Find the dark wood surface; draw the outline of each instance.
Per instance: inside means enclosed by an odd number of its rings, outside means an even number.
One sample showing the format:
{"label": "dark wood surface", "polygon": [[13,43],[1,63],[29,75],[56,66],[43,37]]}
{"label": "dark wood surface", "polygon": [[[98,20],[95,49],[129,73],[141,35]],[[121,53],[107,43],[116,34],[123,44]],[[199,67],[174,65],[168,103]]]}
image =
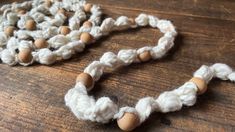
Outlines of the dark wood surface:
{"label": "dark wood surface", "polygon": [[[134,17],[142,12],[155,15],[161,18],[165,18],[173,21],[179,32],[175,46],[167,56],[163,59],[141,64],[134,64],[128,67],[123,67],[116,71],[108,71],[95,86],[93,93],[95,97],[106,96],[110,96],[117,101],[122,106],[129,105],[133,106],[139,98],[146,96],[158,96],[161,92],[175,88],[191,78],[193,72],[203,64],[212,64],[217,62],[226,63],[235,69],[235,1],[231,0],[128,0],[88,0],[93,3],[100,4],[104,10],[105,15],[116,18],[121,15],[125,15]],[[105,125],[77,120],[75,117],[64,104],[64,96],[68,89],[74,86],[76,75],[80,73],[90,63],[101,56],[105,51],[117,51],[124,48],[135,48],[144,46],[148,44],[153,46],[162,34],[157,29],[147,28],[136,29],[120,32],[115,32],[108,36],[103,38],[85,50],[85,52],[75,55],[72,59],[49,66],[45,66],[37,64],[29,67],[18,66],[12,67],[0,63],[0,131],[80,131],[78,132],[120,131],[115,121]],[[228,131],[235,131],[235,84],[228,82],[215,79],[208,85],[209,89],[206,94],[199,96],[196,105],[192,107],[184,108],[180,111],[166,114],[156,113],[152,114],[148,120],[136,129],[136,131],[215,131],[219,132]]]}

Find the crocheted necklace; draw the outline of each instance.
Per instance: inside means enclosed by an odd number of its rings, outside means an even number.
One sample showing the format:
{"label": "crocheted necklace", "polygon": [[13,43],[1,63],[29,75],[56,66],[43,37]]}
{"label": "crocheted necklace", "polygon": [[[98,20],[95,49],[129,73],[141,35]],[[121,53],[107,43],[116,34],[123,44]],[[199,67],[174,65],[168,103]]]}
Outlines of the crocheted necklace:
{"label": "crocheted necklace", "polygon": [[[71,0],[62,1],[38,0],[17,4],[5,5],[0,9],[3,13],[0,28],[0,57],[2,62],[10,65],[14,65],[18,63],[27,66],[31,64],[35,61],[44,64],[52,64],[57,60],[68,59],[77,52],[83,51],[84,46],[94,42],[102,36],[107,35],[111,32],[117,30],[122,30],[130,28],[135,28],[148,25],[154,28],[158,28],[165,35],[158,40],[157,46],[148,46],[137,49],[128,49],[120,50],[117,55],[112,52],[105,52],[99,61],[94,61],[85,68],[84,72],[78,75],[76,81],[74,88],[70,89],[65,96],[65,103],[79,120],[88,120],[102,123],[106,123],[113,119],[117,119],[118,126],[125,131],[130,131],[137,127],[149,117],[151,113],[155,111],[165,113],[179,110],[184,106],[191,106],[195,104],[197,95],[205,93],[207,89],[207,85],[213,77],[216,77],[225,80],[235,81],[235,73],[230,67],[225,64],[218,63],[211,66],[203,65],[196,71],[191,79],[175,90],[164,92],[157,97],[145,97],[139,100],[134,108],[128,106],[120,108],[108,97],[102,97],[97,100],[88,95],[88,91],[92,90],[96,81],[98,81],[106,68],[116,68],[122,66],[126,66],[132,63],[137,63],[149,61],[151,59],[158,59],[162,57],[173,47],[175,38],[177,34],[175,28],[171,22],[167,20],[163,20],[151,15],[141,14],[134,19],[123,16],[118,17],[116,20],[109,18],[104,19],[101,24],[101,12],[99,6],[90,4],[85,1]],[[91,13],[89,20],[85,21],[87,17],[86,13]],[[67,20],[68,26],[64,26]],[[75,12],[72,16],[70,12]],[[83,26],[79,26],[83,21]],[[47,17],[49,14],[54,16]]]}

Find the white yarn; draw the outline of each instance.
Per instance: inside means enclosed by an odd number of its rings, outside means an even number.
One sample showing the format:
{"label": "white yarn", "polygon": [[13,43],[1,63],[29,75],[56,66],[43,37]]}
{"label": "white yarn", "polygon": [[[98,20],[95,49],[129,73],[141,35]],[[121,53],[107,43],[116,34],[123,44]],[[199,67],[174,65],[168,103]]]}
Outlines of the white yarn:
{"label": "white yarn", "polygon": [[164,113],[176,111],[181,109],[182,105],[183,105],[180,99],[177,94],[173,93],[175,92],[169,91],[171,92],[165,92],[160,95],[157,99],[156,101],[157,101],[159,105],[160,111]]}
{"label": "white yarn", "polygon": [[164,33],[171,32],[175,32],[175,28],[170,21],[166,20],[159,20],[157,24],[157,26],[160,30],[160,31]]}
{"label": "white yarn", "polygon": [[1,56],[0,55],[2,62],[3,62],[9,65],[15,65],[16,63],[15,55],[10,51],[7,49],[4,50],[0,52],[2,53],[0,54]]}
{"label": "white yarn", "polygon": [[119,51],[117,56],[118,56],[119,59],[127,65],[131,64],[133,62],[135,62],[133,61],[137,59],[137,51],[135,50],[129,49],[127,50],[121,50]]}
{"label": "white yarn", "polygon": [[203,65],[194,73],[194,77],[202,78],[204,80],[208,83],[213,77],[214,73],[211,69],[210,71],[210,68],[208,66],[204,65]]}
{"label": "white yarn", "polygon": [[116,105],[108,98],[107,97],[103,97],[95,101],[93,97],[88,96],[86,91],[86,87],[80,83],[77,83],[75,87],[74,88],[69,90],[67,94],[65,96],[65,100],[66,104],[76,116],[78,118],[84,120],[89,120],[97,122],[106,123],[111,119],[112,119],[115,113],[117,113],[118,110]]}
{"label": "white yarn", "polygon": [[[94,4],[91,9],[91,15],[89,20],[93,24],[91,28],[82,26],[80,28],[80,22],[84,21],[87,17],[83,9],[84,4],[85,6],[86,1],[75,1],[71,0],[60,2],[54,1],[52,6],[49,8],[44,6],[43,1],[40,2],[35,0],[31,3],[32,5],[31,11],[28,4],[27,6],[28,10],[30,10],[28,14],[19,16],[20,20],[16,23],[21,30],[15,31],[14,37],[16,37],[20,40],[23,40],[32,38],[37,39],[41,38],[48,39],[49,46],[47,48],[52,48],[56,50],[52,52],[56,55],[55,59],[47,59],[47,61],[42,64],[51,64],[60,59],[69,59],[76,52],[82,52],[85,46],[85,45],[81,43],[80,38],[81,33],[86,32],[90,33],[96,40],[103,36],[108,35],[111,31],[118,30],[122,30],[128,28],[135,28],[139,25],[140,26],[145,26],[149,25],[155,28],[156,27],[166,34],[159,40],[159,41],[157,46],[151,47],[149,46],[135,50],[121,50],[118,54],[116,63],[114,64],[115,66],[124,64],[127,65],[133,62],[139,62],[137,55],[145,51],[150,51],[152,58],[155,59],[162,57],[173,45],[174,38],[177,34],[173,26],[170,21],[164,20],[160,20],[156,17],[141,13],[135,20],[136,24],[129,18],[125,16],[120,16],[115,20],[111,18],[107,18],[102,22],[101,26],[97,26],[100,22],[100,17],[102,13],[100,7]],[[69,20],[69,26],[72,31],[68,35],[64,36],[59,34],[60,26],[65,22],[66,16],[61,13],[56,13],[61,7],[67,10],[71,10],[75,12],[73,16]],[[37,23],[37,31],[30,31],[24,30],[26,21],[32,19],[34,19]],[[34,54],[40,54],[38,53],[34,53],[40,51],[33,46]],[[53,16],[54,14],[54,19],[47,16],[50,12]],[[6,15],[12,10],[10,9],[5,9]],[[71,44],[75,46],[64,46]],[[38,60],[38,58],[34,58],[34,60]],[[105,62],[107,66],[111,66]],[[76,10],[72,9],[76,7]],[[42,61],[38,61],[39,63]]]}
{"label": "white yarn", "polygon": [[183,105],[190,106],[194,105],[196,101],[196,98],[197,88],[195,84],[191,82],[187,82],[182,86],[172,91],[162,93],[156,100],[154,98],[150,97],[146,97],[139,100],[135,107],[136,108],[128,107],[124,107],[120,109],[118,113],[115,114],[114,119],[119,118],[121,118],[125,112],[133,113],[139,116],[140,122],[140,124],[146,120],[150,115],[152,112],[156,111],[160,111],[164,113],[169,112],[176,111],[181,109]]}
{"label": "white yarn", "polygon": [[150,15],[148,16],[149,20],[149,25],[152,27],[156,28],[159,20],[157,17]]}
{"label": "white yarn", "polygon": [[142,14],[139,15],[135,20],[136,23],[140,26],[147,26],[149,23],[149,19],[148,15],[142,13]]}
{"label": "white yarn", "polygon": [[233,70],[228,66],[225,64],[217,63],[211,66],[212,71],[214,71],[214,77],[220,78],[220,79],[224,80],[228,80],[228,77],[231,73],[232,75]]}
{"label": "white yarn", "polygon": [[97,26],[93,26],[91,29],[90,34],[96,39],[98,39],[103,35],[100,29],[101,28]]}
{"label": "white yarn", "polygon": [[[147,97],[140,99],[137,103],[135,107],[135,108],[137,112],[139,117],[140,117],[140,121],[141,123],[145,121],[150,115],[151,113],[157,109],[159,109],[159,105],[155,100],[153,97]],[[121,118],[120,116],[119,118]]]}
{"label": "white yarn", "polygon": [[4,32],[0,32],[0,47],[1,47],[7,44],[8,39],[7,34],[6,36]]}
{"label": "white yarn", "polygon": [[[135,28],[139,26],[146,26],[148,25],[154,28],[158,28],[165,35],[159,39],[156,46],[147,46],[137,49],[130,49],[120,50],[117,55],[112,52],[106,52],[99,60],[93,62],[85,68],[84,72],[92,76],[93,80],[98,81],[107,67],[112,68],[116,68],[122,65],[128,65],[135,62],[140,62],[137,56],[147,51],[150,52],[152,59],[158,59],[164,56],[174,45],[174,40],[177,33],[173,24],[167,20],[163,20],[151,15],[141,13],[135,20],[134,24],[131,19],[125,16],[120,16],[115,20],[111,18],[106,18],[99,27],[102,12],[99,6],[93,5],[91,9],[91,15],[89,20],[92,24],[92,28],[79,25],[88,18],[83,8],[87,1],[69,0],[65,0],[61,2],[53,0],[53,4],[50,8],[46,7],[43,0],[33,0],[33,1],[10,5],[11,4],[5,5],[0,10],[4,13],[0,17],[0,57],[3,63],[10,65],[14,65],[18,63],[26,67],[36,61],[42,64],[49,65],[60,59],[69,59],[76,52],[82,52],[86,45],[79,39],[82,32],[87,32],[93,36],[96,40],[116,30],[121,30],[129,28]],[[187,82],[175,90],[163,92],[158,98],[148,97],[144,97],[138,101],[135,107],[124,106],[118,110],[118,106],[108,97],[102,97],[96,100],[91,96],[89,96],[87,91],[89,91],[94,87],[94,82],[91,87],[87,88],[80,82],[78,80],[74,88],[70,89],[65,96],[65,102],[77,118],[84,120],[88,120],[96,122],[106,123],[113,119],[120,119],[126,112],[133,113],[139,117],[140,124],[146,120],[150,115],[154,111],[166,113],[180,110],[184,106],[193,106],[196,102],[196,96],[198,89],[195,83],[191,82]],[[235,81],[235,73],[230,67],[225,64],[218,63],[211,66],[202,65],[194,74],[194,76],[202,79],[208,83],[214,77],[215,77],[225,80]],[[17,49],[20,51],[27,48],[32,49],[33,60],[28,63],[21,63],[17,57]],[[49,47],[42,49],[36,49],[32,41],[26,40],[31,38],[36,39],[43,38],[48,39]],[[19,30],[15,31],[13,37],[7,37],[3,31],[6,27],[12,25],[13,27],[16,23]],[[60,26],[64,25],[67,19],[69,20],[68,26],[72,31],[66,36],[59,34]],[[37,22],[37,30],[33,31],[26,31],[26,21],[32,19]],[[75,12],[73,16],[69,18],[63,14],[57,11],[62,8],[66,10]],[[19,15],[15,13],[18,9],[24,9],[29,11],[27,14]],[[55,17],[50,17],[47,15],[52,15]],[[53,51],[48,48],[54,48]]]}
{"label": "white yarn", "polygon": [[220,63],[217,63],[209,67],[204,65],[198,70],[194,73],[194,76],[197,77],[204,79],[207,83],[208,82],[214,77],[215,77],[219,78],[223,80],[227,80],[234,81],[234,72],[228,65]]}
{"label": "white yarn", "polygon": [[68,35],[67,33],[67,38],[71,39],[69,40],[72,41],[76,41],[80,40],[80,37],[79,37],[81,34],[82,33],[76,30],[75,31],[71,31]]}
{"label": "white yarn", "polygon": [[32,49],[33,47],[32,41],[21,40],[19,43],[18,49],[20,50],[27,49]]}
{"label": "white yarn", "polygon": [[49,47],[52,47],[56,49],[67,44],[69,41],[69,40],[66,36],[62,35],[57,35],[53,37],[48,40],[49,45],[51,46]]}
{"label": "white yarn", "polygon": [[[128,107],[123,107],[118,111],[114,112],[114,110],[110,107],[106,108],[115,113],[108,115],[108,118],[105,118],[107,114],[104,110],[102,118],[99,112],[95,114],[93,113],[88,115],[84,114],[80,114],[87,111],[90,111],[76,107],[82,104],[90,104],[89,108],[96,107],[102,107],[98,105],[99,103],[94,104],[88,103],[94,98],[92,97],[86,98],[85,100],[81,100],[77,101],[68,98],[77,98],[81,95],[73,91],[74,88],[70,90],[65,96],[65,100],[66,104],[79,119],[89,120],[99,122],[105,123],[112,118],[115,119],[119,119],[127,112],[135,114],[139,117],[140,124],[146,120],[150,115],[153,111],[164,112],[162,113],[177,111],[181,109],[183,105],[186,106],[193,106],[196,102],[198,88],[194,82],[187,82],[175,90],[163,92],[156,100],[152,97],[145,97],[139,100],[135,107],[135,108],[127,106]],[[127,63],[120,63],[124,65],[129,64],[129,62],[133,62],[135,54],[137,54],[135,50],[122,50],[118,56],[111,52],[106,52],[100,59],[100,61],[95,61],[90,64],[84,71],[92,76],[95,81],[97,81],[103,73],[104,67],[108,66],[111,67],[116,67],[112,65],[115,65],[119,60]],[[194,74],[195,77],[199,77],[204,80],[208,83],[213,77],[217,77],[223,79],[229,79],[234,82],[235,77],[235,73],[228,65],[224,64],[217,63],[209,67],[204,65],[197,70]],[[151,49],[148,47],[143,47],[139,52],[141,53],[146,50]],[[90,115],[97,116],[98,113],[99,120],[90,117]],[[109,106],[116,105],[112,102],[110,102]],[[67,105],[72,100],[74,104]],[[74,108],[78,108],[77,111],[73,110]],[[76,85],[80,85],[80,81]],[[109,99],[106,96],[105,99]],[[113,115],[113,117],[110,116]],[[85,89],[87,88],[82,88]]]}
{"label": "white yarn", "polygon": [[15,31],[15,35],[18,39],[22,40],[26,40],[30,38],[30,34],[29,36],[30,32],[31,31],[25,30],[18,30],[20,31]]}
{"label": "white yarn", "polygon": [[115,54],[112,52],[106,52],[106,54],[105,52],[101,58],[100,57],[100,62],[107,66],[112,67],[119,65],[117,64],[120,63],[120,61],[116,55],[117,54]]}
{"label": "white yarn", "polygon": [[143,47],[137,50],[137,54],[140,54],[147,51],[149,51],[153,48],[150,46],[146,46],[144,47]]}
{"label": "white yarn", "polygon": [[[97,82],[103,73],[105,67],[115,68],[121,65],[128,65],[134,62],[139,62],[138,58],[137,56],[142,53],[146,51],[150,51],[152,58],[156,59],[160,58],[166,54],[168,50],[173,47],[174,43],[173,43],[175,35],[177,34],[175,30],[173,25],[168,21],[162,21],[159,23],[160,20],[156,17],[144,14],[140,14],[134,21],[140,26],[147,26],[148,24],[153,27],[158,27],[161,31],[165,33],[165,34],[158,42],[157,46],[152,47],[150,46],[146,46],[136,50],[130,49],[120,50],[117,55],[112,52],[106,52],[100,59],[100,61],[96,61],[92,62],[89,66],[85,68],[84,72],[89,74]],[[140,100],[137,104],[135,108],[129,107],[124,107],[119,110],[119,112],[116,112],[113,118],[121,118],[125,112],[130,112],[138,115],[140,119],[140,123],[146,120],[153,111],[169,112],[179,110],[184,105],[189,106],[193,105],[196,101],[196,95],[197,89],[195,83],[187,83],[178,89],[174,91],[166,92],[160,95],[159,98],[155,99],[151,97],[144,98]],[[100,33],[106,35],[110,32],[114,30],[119,30],[128,27],[134,27],[128,17],[122,16],[116,19],[116,22],[113,18],[108,18],[104,20],[99,29],[98,32],[92,33],[93,37]],[[91,113],[88,115],[81,113],[86,111],[82,109],[76,110],[72,110],[77,106],[78,100],[76,103],[69,105],[67,105],[72,111],[79,119],[82,119],[94,121],[94,119],[90,117]],[[74,95],[81,96],[70,90],[65,97],[68,98],[72,93],[74,98],[76,96]],[[90,100],[92,100],[92,97],[85,99],[81,104],[86,103],[91,105]],[[99,119],[99,123],[103,120],[105,123],[107,120],[103,117]],[[69,99],[65,99],[66,104],[68,104]],[[90,31],[91,31],[95,28],[93,26]],[[85,30],[81,27],[80,30]],[[91,91],[91,88],[86,89]],[[103,115],[108,114],[104,112]],[[81,83],[77,82],[77,85]],[[88,107],[92,109],[92,106]],[[89,32],[88,28],[86,31]]]}
{"label": "white yarn", "polygon": [[17,23],[17,27],[19,27],[21,29],[25,29],[25,27],[26,21],[32,19],[29,15],[25,14],[27,15],[22,15],[18,21]]}
{"label": "white yarn", "polygon": [[34,12],[36,13],[31,14],[32,18],[38,23],[42,22],[44,19],[45,15],[44,14],[39,12]]}
{"label": "white yarn", "polygon": [[232,72],[232,73],[228,75],[228,79],[231,81],[235,82],[235,72]]}
{"label": "white yarn", "polygon": [[56,60],[56,54],[53,53],[53,52],[46,48],[42,49],[41,48],[38,52],[34,52],[32,53],[35,60],[40,63],[43,64],[49,65],[54,63]]}
{"label": "white yarn", "polygon": [[9,23],[9,25],[15,25],[17,23],[18,19],[18,17],[16,13],[11,13],[13,12],[7,14],[7,19]]}
{"label": "white yarn", "polygon": [[174,90],[174,93],[178,95],[180,99],[183,104],[183,105],[187,106],[191,106],[195,104],[196,103],[196,99],[197,87],[193,82],[186,82],[186,83],[177,89]]}
{"label": "white yarn", "polygon": [[82,41],[74,41],[67,44],[67,45],[71,46],[76,52],[82,52],[84,50],[85,46],[84,42],[83,44]]}
{"label": "white yarn", "polygon": [[106,35],[107,34],[111,31],[112,31],[113,28],[115,24],[115,20],[112,18],[106,18],[102,23],[100,27],[100,29],[102,32],[102,33]]}
{"label": "white yarn", "polygon": [[122,16],[118,17],[114,24],[116,26],[117,26],[119,30],[125,29],[129,27],[130,26],[129,19],[129,18],[125,16]]}
{"label": "white yarn", "polygon": [[93,78],[95,81],[99,80],[101,76],[103,73],[104,66],[101,62],[97,61],[94,61],[86,67],[84,71],[86,73],[90,74]]}
{"label": "white yarn", "polygon": [[64,59],[69,59],[72,55],[72,53],[73,55],[75,51],[71,48],[74,48],[70,46],[72,45],[65,45],[61,47],[55,52],[57,56],[60,56]]}
{"label": "white yarn", "polygon": [[12,37],[8,40],[7,45],[7,49],[13,52],[17,49],[18,49],[19,45],[18,46],[19,40],[13,37]]}

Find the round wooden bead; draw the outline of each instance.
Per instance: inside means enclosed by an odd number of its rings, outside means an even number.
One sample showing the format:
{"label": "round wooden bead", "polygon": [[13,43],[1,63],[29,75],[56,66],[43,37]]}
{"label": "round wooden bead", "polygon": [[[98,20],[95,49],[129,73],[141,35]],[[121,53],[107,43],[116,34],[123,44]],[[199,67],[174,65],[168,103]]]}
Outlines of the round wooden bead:
{"label": "round wooden bead", "polygon": [[29,49],[23,49],[25,50],[21,50],[18,55],[18,57],[19,61],[24,63],[28,63],[32,61],[33,57],[31,53],[31,50]]}
{"label": "round wooden bead", "polygon": [[6,27],[4,30],[4,33],[8,36],[13,36],[15,27],[12,26],[8,26],[10,27]]}
{"label": "round wooden bead", "polygon": [[189,81],[195,83],[198,89],[197,95],[198,94],[200,95],[206,92],[207,88],[207,83],[202,79],[198,77],[194,77]]}
{"label": "round wooden bead", "polygon": [[93,83],[93,79],[92,76],[87,73],[82,73],[78,75],[76,79],[76,82],[80,82],[87,88],[88,88],[92,87]]}
{"label": "round wooden bead", "polygon": [[26,10],[22,9],[19,9],[17,12],[17,13],[22,15],[26,14]]}
{"label": "round wooden bead", "polygon": [[117,123],[120,129],[122,129],[124,131],[131,131],[136,128],[139,123],[139,119],[137,115],[132,113],[124,113],[124,114],[121,118],[117,120]]}
{"label": "round wooden bead", "polygon": [[48,7],[50,7],[52,4],[51,0],[45,0],[45,5]]}
{"label": "round wooden bead", "polygon": [[144,52],[139,54],[138,57],[140,61],[145,62],[150,60],[151,59],[151,55],[149,51],[144,51]]}
{"label": "round wooden bead", "polygon": [[85,21],[83,24],[84,27],[92,27],[92,22],[88,21]]}
{"label": "round wooden bead", "polygon": [[68,26],[61,26],[60,29],[60,34],[66,35],[69,34],[71,30],[70,29]]}
{"label": "round wooden bead", "polygon": [[26,23],[26,29],[29,30],[35,30],[36,28],[36,22],[33,20],[27,20]]}
{"label": "round wooden bead", "polygon": [[129,18],[129,20],[131,23],[131,25],[135,25],[136,23],[134,18]]}
{"label": "round wooden bead", "polygon": [[84,5],[84,11],[86,12],[90,12],[93,5],[89,3],[88,3]]}
{"label": "round wooden bead", "polygon": [[83,43],[88,44],[90,44],[92,42],[93,38],[93,36],[86,32],[85,32],[81,34],[80,39]]}
{"label": "round wooden bead", "polygon": [[48,47],[48,42],[44,39],[36,39],[34,43],[35,47],[38,49],[44,48]]}

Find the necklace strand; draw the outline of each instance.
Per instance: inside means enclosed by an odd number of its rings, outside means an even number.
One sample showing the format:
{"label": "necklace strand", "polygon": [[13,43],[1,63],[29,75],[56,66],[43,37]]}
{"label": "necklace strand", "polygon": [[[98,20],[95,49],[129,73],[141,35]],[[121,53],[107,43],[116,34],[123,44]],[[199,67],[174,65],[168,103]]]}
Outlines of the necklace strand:
{"label": "necklace strand", "polygon": [[[0,57],[3,63],[10,65],[20,64],[24,66],[30,65],[36,62],[47,65],[53,64],[58,60],[69,59],[77,52],[82,52],[86,45],[93,43],[100,38],[107,35],[111,32],[133,28],[148,26],[159,29],[164,35],[158,41],[157,46],[147,46],[137,49],[125,49],[121,50],[116,54],[112,52],[105,52],[99,61],[94,61],[85,68],[84,72],[78,75],[76,81],[76,85],[68,91],[65,97],[65,103],[79,120],[89,120],[95,122],[106,123],[113,119],[117,119],[117,123],[120,128],[125,131],[130,131],[134,129],[146,120],[153,111],[165,113],[179,110],[184,106],[191,106],[195,104],[197,95],[205,93],[207,89],[207,85],[212,78],[219,78],[225,80],[235,81],[235,73],[230,67],[225,64],[217,63],[211,66],[203,65],[196,71],[191,79],[178,88],[171,91],[164,92],[157,97],[145,97],[140,99],[134,107],[126,106],[121,108],[108,97],[102,97],[96,100],[87,93],[94,87],[95,82],[99,80],[105,69],[110,68],[114,69],[121,66],[126,66],[135,63],[146,62],[152,59],[161,59],[174,45],[174,40],[177,34],[174,26],[170,21],[158,18],[154,16],[145,14],[141,14],[134,19],[123,16],[118,17],[116,20],[112,18],[107,18],[101,21],[102,12],[99,6],[90,4],[85,1],[73,0],[59,1],[53,0],[34,0],[29,2],[9,4],[2,6],[1,11],[2,12],[0,28]],[[91,15],[87,21],[89,12]]]}
{"label": "necklace strand", "polygon": [[[0,57],[3,63],[10,65],[15,65],[19,63],[24,66],[30,65],[35,61],[42,64],[49,65],[54,63],[58,60],[67,59],[71,58],[71,56],[77,52],[81,52],[84,50],[85,46],[93,42],[101,36],[101,31],[99,25],[101,21],[101,17],[102,13],[99,6],[90,4],[85,1],[74,0],[62,1],[38,0],[35,0],[22,3],[17,3],[9,4],[2,6],[1,10],[4,14],[1,16],[0,33]],[[87,19],[90,13],[91,14],[88,20]],[[22,10],[24,12],[22,15]],[[83,23],[82,27],[80,25]]]}

